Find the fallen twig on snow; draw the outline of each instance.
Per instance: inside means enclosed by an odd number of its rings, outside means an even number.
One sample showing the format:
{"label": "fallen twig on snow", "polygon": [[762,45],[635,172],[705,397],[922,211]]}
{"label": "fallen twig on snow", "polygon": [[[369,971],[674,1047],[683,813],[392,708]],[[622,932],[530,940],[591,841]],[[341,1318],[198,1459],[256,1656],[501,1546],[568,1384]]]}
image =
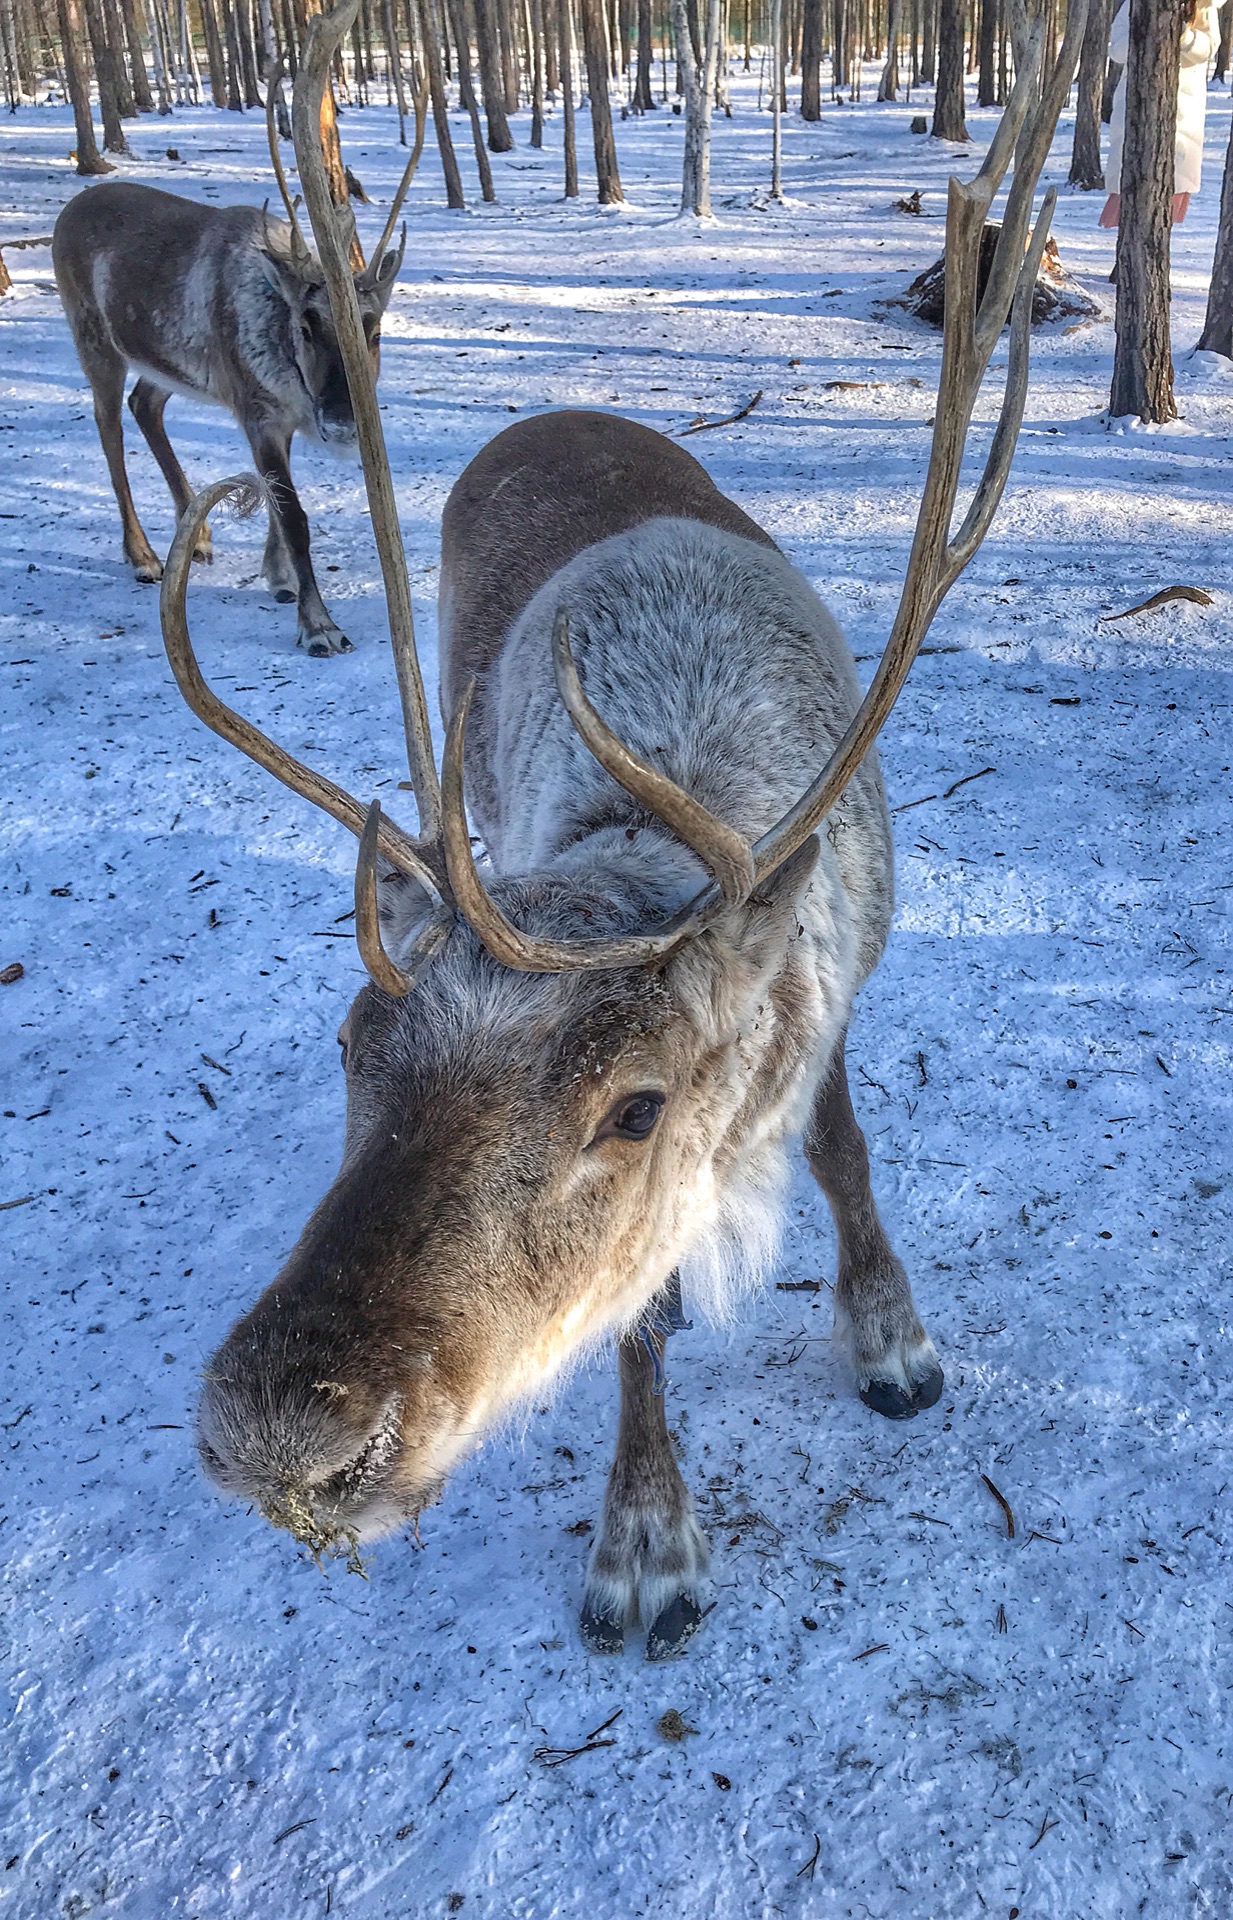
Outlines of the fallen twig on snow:
{"label": "fallen twig on snow", "polygon": [[971,782],[996,772],[996,767],[990,766],[963,777],[947,788],[941,797],[945,800],[949,798],[962,787]]}
{"label": "fallen twig on snow", "polygon": [[757,406],[763,397],[763,390],[758,390],[743,408],[729,416],[711,421],[699,419],[683,430],[677,437],[686,437],[691,434],[735,424],[746,418]]}
{"label": "fallen twig on snow", "polygon": [[988,1490],[998,1503],[1005,1517],[1007,1528],[1007,1539],[1014,1539],[1016,1530],[1014,1516],[1009,1503],[1001,1492],[988,1476],[982,1473],[981,1477],[983,1482]]}
{"label": "fallen twig on snow", "polygon": [[1120,613],[1099,617],[1102,623],[1124,620],[1135,615],[1156,609],[1168,603],[1183,600],[1202,606],[1213,605],[1213,596],[1204,590],[1183,584],[1176,584],[1154,594],[1146,600]]}

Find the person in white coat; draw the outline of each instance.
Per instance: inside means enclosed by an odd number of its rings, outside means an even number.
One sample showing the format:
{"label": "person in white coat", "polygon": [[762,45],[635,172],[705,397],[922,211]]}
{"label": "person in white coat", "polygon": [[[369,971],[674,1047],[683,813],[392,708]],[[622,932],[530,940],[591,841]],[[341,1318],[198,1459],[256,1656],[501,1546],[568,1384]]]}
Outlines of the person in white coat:
{"label": "person in white coat", "polygon": [[[1200,191],[1208,67],[1219,32],[1215,0],[1192,0],[1183,14],[1181,42],[1172,221],[1175,225],[1184,219],[1191,194]],[[1113,20],[1110,44],[1110,60],[1123,68],[1113,100],[1106,181],[1112,190],[1098,221],[1101,228],[1117,228],[1120,215],[1120,185],[1126,102],[1125,69],[1128,56],[1130,0],[1125,0]]]}

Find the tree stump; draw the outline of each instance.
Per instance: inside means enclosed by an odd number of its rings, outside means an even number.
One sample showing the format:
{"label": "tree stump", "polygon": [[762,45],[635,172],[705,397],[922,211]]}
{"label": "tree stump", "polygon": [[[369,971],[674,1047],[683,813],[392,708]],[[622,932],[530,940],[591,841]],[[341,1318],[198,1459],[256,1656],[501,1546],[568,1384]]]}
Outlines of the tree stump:
{"label": "tree stump", "polygon": [[[1053,237],[1047,241],[1032,298],[1032,326],[1038,326],[1055,320],[1102,317],[1101,306],[1072,279],[1063,266]],[[912,281],[904,293],[888,304],[900,305],[933,327],[942,328],[945,309],[945,261],[943,256]],[[978,297],[983,295],[1001,228],[999,223],[987,222],[983,230],[978,273]]]}

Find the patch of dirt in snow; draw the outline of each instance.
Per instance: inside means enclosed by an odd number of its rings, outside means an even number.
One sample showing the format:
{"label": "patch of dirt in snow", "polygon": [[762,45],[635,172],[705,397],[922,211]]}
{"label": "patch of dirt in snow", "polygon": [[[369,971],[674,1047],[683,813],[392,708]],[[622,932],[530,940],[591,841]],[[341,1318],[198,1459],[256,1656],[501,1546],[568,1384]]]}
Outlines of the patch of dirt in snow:
{"label": "patch of dirt in snow", "polygon": [[[0,304],[4,912],[3,1063],[3,1189],[6,1305],[3,1526],[12,1717],[5,1746],[0,1912],[18,1916],[486,1916],[853,1917],[1223,1915],[1231,1910],[1227,1469],[1230,1156],[1230,383],[1180,358],[1199,333],[1229,102],[1211,93],[1207,187],[1175,239],[1175,328],[1188,439],[1074,433],[1107,402],[1111,327],[1041,338],[1016,469],[990,539],[942,611],[884,743],[900,860],[898,928],[851,1036],[856,1091],[886,1215],[949,1373],[939,1408],[904,1430],[865,1411],[830,1345],[827,1294],[769,1292],[731,1337],[698,1328],[674,1341],[672,1415],[715,1552],[717,1607],[683,1662],[666,1669],[584,1655],[573,1616],[615,1424],[611,1370],[580,1374],[519,1440],[492,1440],[424,1522],[425,1550],[388,1542],[360,1581],[318,1570],[255,1515],[214,1500],[192,1456],[193,1401],[203,1360],[279,1264],[337,1163],[342,1107],[332,1035],[362,976],[349,936],[351,842],[194,723],[163,660],[154,594],[128,577],[86,391],[42,254],[11,254],[15,293]],[[749,206],[768,169],[769,126],[741,77],[734,118],[715,125],[716,226],[673,221],[682,122],[661,113],[619,127],[628,212],[561,204],[557,152],[494,157],[500,205],[446,215],[431,153],[411,194],[407,261],[387,325],[381,392],[429,677],[440,507],[464,461],[516,414],[566,403],[616,407],[666,431],[764,402],[691,448],[817,582],[868,664],[892,613],[927,456],[939,344],[875,304],[937,253],[950,154],[908,134],[909,107],[828,108],[820,129],[785,121],[787,210]],[[345,659],[309,662],[259,581],[260,528],[226,523],[192,593],[204,661],[229,699],[356,791],[398,801],[399,723],[358,470],[296,452],[324,587],[359,647]],[[266,197],[259,117],[177,111],[172,167],[165,122],[136,124],[130,175],[219,202]],[[5,119],[0,232],[43,230],[74,187],[63,111]],[[238,465],[239,438],[224,417],[175,400],[168,422],[190,473],[203,480]],[[783,1278],[831,1274],[832,1230],[803,1171],[792,1196]],[[346,115],[343,141],[382,211],[400,161],[385,110]],[[1113,256],[1092,197],[1063,191],[1056,222],[1066,260],[1097,284]],[[153,462],[132,448],[133,486],[157,546],[172,520]],[[1180,580],[1216,595],[1111,626],[1101,620]],[[548,1771],[534,1750],[575,1747],[620,1707],[611,1744]],[[698,1731],[670,1746],[655,1731],[669,1709]],[[926,219],[903,220],[892,201],[919,187]],[[977,407],[976,454],[997,412],[992,389]],[[1013,1541],[983,1473],[1013,1508]]]}

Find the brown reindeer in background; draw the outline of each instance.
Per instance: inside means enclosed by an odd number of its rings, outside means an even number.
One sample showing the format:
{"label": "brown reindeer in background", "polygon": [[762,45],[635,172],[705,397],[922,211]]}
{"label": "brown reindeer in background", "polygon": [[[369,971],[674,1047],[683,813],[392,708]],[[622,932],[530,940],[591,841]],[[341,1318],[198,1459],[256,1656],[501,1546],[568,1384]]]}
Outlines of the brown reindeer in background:
{"label": "brown reindeer in background", "polygon": [[[125,556],[141,581],[159,581],[163,570],[136,513],[125,467],[121,405],[129,367],[139,371],[128,404],[165,478],[179,518],[194,495],[167,436],[162,418],[169,395],[177,391],[227,407],[241,428],[266,488],[270,524],[262,571],[276,601],[298,603],[298,642],[314,657],[350,650],[350,643],[326,610],[313,574],[308,521],[290,475],[290,445],[297,431],[345,453],[357,439],[348,385],[322,269],[303,238],[286,186],[271,129],[271,153],[290,219],[286,224],[249,205],[214,208],[147,186],[119,180],[92,188],[71,199],[56,221],[52,245],[55,274],[83,370],[92,386],[95,418],[121,515]],[[425,120],[422,93],[417,99],[417,139],[377,248],[352,283],[374,381],[378,374],[381,323],[403,259],[406,232],[396,252],[386,250],[422,148]],[[354,221],[346,207],[332,215],[348,242],[354,237]],[[210,530],[201,528],[194,558],[210,558]]]}
{"label": "brown reindeer in background", "polygon": [[[1080,6],[1035,107],[1040,34],[977,179],[950,185],[947,321],[932,456],[902,598],[883,659],[863,700],[839,628],[767,534],[721,495],[684,450],[640,426],[598,413],[552,413],[508,429],[477,455],[445,510],[441,596],[442,698],[449,732],[439,786],[409,619],[406,575],[360,318],[310,145],[327,62],[355,7],[313,23],[294,105],[300,165],[350,375],[386,585],[421,828],[416,840],[290,758],[218,700],[202,681],[188,638],[184,601],[194,543],[231,481],[204,492],[179,529],[163,586],[164,634],[181,688],[204,721],[361,836],[355,891],[359,947],[372,976],[342,1024],[348,1112],[342,1165],[280,1273],[208,1365],[198,1438],[211,1477],[320,1550],[369,1538],[418,1514],[487,1429],[607,1336],[619,1338],[621,1411],[617,1450],[582,1607],[589,1645],[615,1651],[640,1618],[652,1658],[678,1651],[702,1620],[707,1551],[667,1433],[659,1372],[679,1275],[721,1312],[743,1261],[757,1275],[771,1260],[789,1141],[800,1130],[840,1239],[835,1312],[866,1404],[895,1419],[931,1406],[942,1389],[941,1367],[878,1217],[843,1063],[852,996],[877,963],[892,915],[891,838],[874,743],[942,597],[980,546],[1006,482],[1025,398],[1031,297],[1053,195],[1026,248],[1032,196],[1084,29]],[[949,534],[971,408],[1014,295],[1003,411],[972,503],[955,536]],[[981,228],[1017,141],[1021,150],[995,261],[979,305],[975,283]],[[464,783],[491,865],[481,872],[470,843]]]}

